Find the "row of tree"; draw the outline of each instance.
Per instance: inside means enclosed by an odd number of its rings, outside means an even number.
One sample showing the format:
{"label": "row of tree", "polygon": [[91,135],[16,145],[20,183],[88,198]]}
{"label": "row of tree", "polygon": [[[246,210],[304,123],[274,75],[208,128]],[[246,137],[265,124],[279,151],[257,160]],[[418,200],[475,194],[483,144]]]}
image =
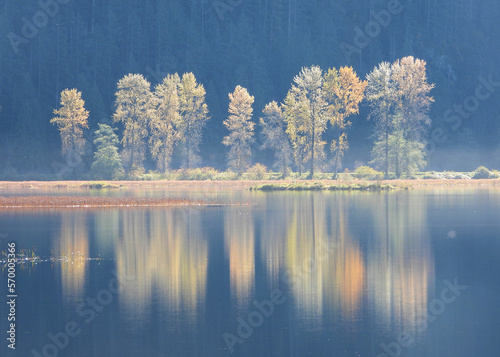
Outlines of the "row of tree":
{"label": "row of tree", "polygon": [[[209,117],[203,85],[197,83],[195,76],[191,73],[186,73],[181,77],[177,74],[169,75],[151,91],[150,84],[142,75],[134,74],[127,75],[118,82],[115,102],[116,110],[113,116],[113,121],[122,123],[124,128],[122,140],[123,148],[120,158],[117,146],[119,141],[114,129],[105,124],[99,124],[99,128],[95,133],[94,143],[97,149],[91,170],[105,177],[112,177],[124,170],[131,172],[143,172],[148,144],[152,158],[156,161],[157,169],[163,172],[169,171],[174,150],[178,149],[183,161],[183,167],[190,168],[199,164],[198,152],[204,126]],[[54,111],[57,116],[52,119],[51,123],[58,125],[62,141],[62,155],[73,161],[75,157],[79,160],[85,155],[86,145],[82,129],[88,128],[89,111],[85,110],[81,93],[74,89],[66,89],[61,94],[61,108]]]}
{"label": "row of tree", "polygon": [[[297,170],[302,173],[308,167],[311,178],[316,170],[334,166],[335,177],[342,166],[342,158],[349,146],[347,138],[347,130],[351,124],[349,117],[359,113],[360,102],[366,97],[370,104],[372,117],[375,122],[375,143],[372,153],[372,163],[385,171],[386,176],[393,171],[398,178],[402,173],[410,174],[425,167],[426,129],[430,126],[429,109],[433,99],[428,95],[433,86],[427,83],[426,62],[409,56],[390,64],[384,61],[368,75],[366,81],[361,81],[351,67],[332,68],[324,72],[317,66],[305,68],[296,76],[283,104],[279,104],[273,101],[265,106],[260,122],[264,139],[264,146],[274,150],[276,160],[275,167],[284,173],[290,168],[293,157]],[[238,86],[233,94],[230,94],[230,117],[224,123],[231,133],[224,138],[224,144],[231,146],[228,156],[228,165],[240,173],[249,166],[251,157],[250,146],[252,142],[254,123],[251,122],[253,97],[249,95],[246,89]],[[324,134],[327,129],[334,133],[329,147],[332,155],[329,160],[324,149],[325,145]]]}
{"label": "row of tree", "polygon": [[209,117],[208,110],[205,100],[205,90],[202,84],[198,84],[193,73],[186,73],[181,77],[177,74],[167,76],[155,88],[153,92],[150,91],[150,84],[142,75],[132,74],[126,76],[118,82],[118,91],[116,95],[116,111],[113,116],[113,121],[123,123],[124,129],[122,142],[124,147],[122,155],[125,168],[132,170],[141,170],[145,159],[146,147],[146,141],[149,137],[149,146],[151,154],[156,162],[158,170],[164,172],[169,170],[174,149],[179,148],[183,167],[190,168],[198,165],[200,160],[198,154],[203,130]]}
{"label": "row of tree", "polygon": [[[324,72],[319,66],[306,67],[296,76],[283,103],[272,102],[266,105],[259,120],[262,136],[262,146],[275,152],[275,168],[285,175],[292,166],[301,173],[308,171],[311,177],[318,171],[333,169],[336,175],[342,167],[342,159],[349,146],[346,132],[351,124],[350,117],[359,113],[360,104],[365,97],[368,101],[375,124],[375,143],[372,153],[372,163],[386,172],[394,172],[398,178],[403,172],[408,174],[425,166],[426,128],[431,124],[427,114],[432,100],[428,95],[433,86],[427,83],[426,62],[409,56],[392,63],[382,63],[369,74],[366,81],[360,79],[351,67],[331,68]],[[92,170],[108,177],[124,170],[128,172],[143,172],[148,148],[159,172],[170,171],[173,155],[179,156],[182,167],[190,168],[200,165],[199,150],[203,130],[209,117],[205,97],[205,89],[190,72],[181,76],[177,74],[168,75],[151,92],[150,83],[140,74],[130,74],[118,81],[113,121],[123,123],[121,160],[118,151],[118,137],[109,125],[100,124],[94,142],[97,149]],[[253,116],[254,97],[239,84],[229,96],[229,116],[223,123],[229,133],[224,138],[222,143],[228,147],[227,162],[229,169],[239,173],[246,171],[252,163],[252,146],[255,141],[255,123]],[[79,91],[72,89],[61,92],[61,108],[54,111],[57,116],[50,121],[58,126],[61,134],[63,155],[83,156],[85,151],[83,129],[88,127],[87,121],[88,115]],[[328,137],[332,138],[329,143],[330,153],[324,152]]]}
{"label": "row of tree", "polygon": [[[318,65],[301,69],[300,74],[296,76],[283,104],[279,104],[274,101],[266,105],[259,122],[262,128],[263,146],[274,150],[276,159],[275,167],[285,174],[292,164],[292,156],[298,170],[301,174],[308,166],[311,178],[315,171],[326,168],[327,157],[323,149],[326,143],[322,138],[329,122],[337,137],[331,143],[335,172],[341,167],[341,158],[348,147],[346,130],[350,123],[348,117],[359,112],[359,104],[363,98],[366,82],[360,80],[351,67],[343,67],[339,70],[332,68],[325,73]],[[254,100],[243,87],[238,86],[230,97],[229,118],[224,123],[230,132],[224,139],[224,144],[231,147],[228,157],[228,166],[240,172],[247,168],[251,157],[250,145],[253,140],[252,104]]]}

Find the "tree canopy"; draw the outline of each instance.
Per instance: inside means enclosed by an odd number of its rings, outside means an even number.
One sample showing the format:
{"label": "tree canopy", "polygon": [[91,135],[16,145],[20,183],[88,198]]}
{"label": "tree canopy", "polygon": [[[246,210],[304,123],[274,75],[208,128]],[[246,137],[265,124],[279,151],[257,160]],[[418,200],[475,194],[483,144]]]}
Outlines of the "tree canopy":
{"label": "tree canopy", "polygon": [[86,143],[83,134],[83,129],[88,128],[88,120],[89,112],[84,107],[85,102],[81,97],[81,93],[75,89],[67,89],[61,92],[60,101],[61,108],[54,110],[55,117],[50,120],[51,123],[57,125],[60,132],[62,143],[62,154],[66,157],[72,157],[72,160],[80,161],[82,156],[84,155]]}
{"label": "tree canopy", "polygon": [[372,117],[376,120],[375,131],[376,140],[372,153],[373,163],[377,166],[383,168],[387,176],[389,171],[393,171],[398,178],[403,172],[408,175],[425,167],[426,163],[425,157],[426,131],[431,123],[428,114],[433,98],[428,95],[434,84],[427,84],[426,67],[426,62],[409,56],[395,62],[391,66],[387,63],[382,63],[367,76],[368,82],[367,96],[372,110]]}
{"label": "tree canopy", "polygon": [[241,173],[250,167],[252,154],[250,145],[254,142],[254,129],[255,123],[252,121],[254,97],[250,95],[246,89],[238,85],[233,92],[229,94],[229,117],[223,122],[230,134],[224,137],[223,144],[230,147],[227,157],[228,167],[237,173]]}
{"label": "tree canopy", "polygon": [[136,74],[129,74],[124,77],[118,82],[116,96],[116,110],[113,116],[114,122],[123,122],[124,128],[122,142],[124,150],[122,154],[124,165],[127,170],[141,170],[145,159],[146,149],[146,139],[148,135],[148,126],[153,110],[152,94],[150,90],[150,84],[142,75]]}

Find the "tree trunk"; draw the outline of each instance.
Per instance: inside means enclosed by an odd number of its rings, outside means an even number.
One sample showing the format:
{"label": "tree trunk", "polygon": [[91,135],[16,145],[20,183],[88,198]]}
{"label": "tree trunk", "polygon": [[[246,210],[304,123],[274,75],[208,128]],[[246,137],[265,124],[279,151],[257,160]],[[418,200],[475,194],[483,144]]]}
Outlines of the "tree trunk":
{"label": "tree trunk", "polygon": [[[312,143],[311,150],[312,148],[311,159],[311,168],[309,178],[312,179],[313,179],[314,175],[314,168],[315,148],[315,134],[316,136],[315,127],[315,116],[314,109],[312,109]],[[314,108],[314,103],[312,103],[312,107]]]}
{"label": "tree trunk", "polygon": [[399,149],[397,153],[396,152],[395,164],[395,168],[396,178],[399,179],[400,177],[399,159]]}
{"label": "tree trunk", "polygon": [[314,167],[315,149],[315,132],[314,123],[313,125],[313,129],[312,142],[311,163],[311,167],[309,177],[311,179],[313,179],[314,173]]}
{"label": "tree trunk", "polygon": [[334,180],[336,180],[338,176],[338,152],[335,159],[335,167],[334,176]]}
{"label": "tree trunk", "polygon": [[388,176],[388,172],[389,160],[388,155],[389,149],[388,136],[388,129],[386,129],[386,140],[385,157],[385,177],[387,180]]}
{"label": "tree trunk", "polygon": [[[188,136],[190,135],[190,129],[189,120],[188,123],[185,134],[183,135],[186,135],[186,156],[187,154],[186,163],[187,169],[190,169],[190,152],[189,148],[190,148]],[[190,121],[190,118],[189,119]]]}
{"label": "tree trunk", "polygon": [[338,176],[338,171],[340,164],[340,140],[342,136],[340,129],[338,129],[338,134],[337,143],[338,147],[335,154],[334,167],[335,165],[334,178],[336,180]]}
{"label": "tree trunk", "polygon": [[189,146],[189,142],[190,141],[186,140],[186,157],[187,155],[186,162],[186,166],[189,171],[190,168],[190,155]]}

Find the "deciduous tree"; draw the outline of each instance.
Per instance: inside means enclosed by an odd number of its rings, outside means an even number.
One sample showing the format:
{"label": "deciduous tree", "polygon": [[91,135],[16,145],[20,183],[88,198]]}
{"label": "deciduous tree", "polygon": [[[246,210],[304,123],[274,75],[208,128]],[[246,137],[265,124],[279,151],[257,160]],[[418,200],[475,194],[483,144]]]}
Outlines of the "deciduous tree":
{"label": "deciduous tree", "polygon": [[426,61],[409,56],[396,61],[392,66],[392,75],[395,91],[395,98],[397,109],[402,115],[402,124],[409,140],[421,142],[425,144],[425,137],[426,130],[430,125],[431,121],[428,115],[433,98],[428,95],[430,91],[434,88],[434,84],[427,83],[426,68]]}
{"label": "deciduous tree", "polygon": [[426,62],[409,56],[395,62],[390,67],[384,62],[367,76],[369,82],[368,97],[371,107],[371,114],[376,120],[376,139],[374,149],[372,153],[373,162],[380,167],[385,167],[386,175],[392,168],[398,178],[403,173],[409,175],[415,171],[423,168],[426,163],[425,159],[426,131],[430,124],[430,119],[428,114],[433,98],[428,95],[434,84],[427,84],[426,69]]}
{"label": "deciduous tree", "polygon": [[198,84],[193,73],[185,73],[182,77],[179,85],[180,113],[179,129],[181,137],[181,152],[183,159],[183,166],[189,169],[197,165],[200,160],[198,154],[202,136],[202,132],[209,118],[207,106],[205,102],[205,90],[202,84]]}
{"label": "deciduous tree", "polygon": [[238,85],[233,92],[229,94],[230,103],[229,106],[229,117],[223,122],[230,134],[224,137],[223,144],[230,147],[227,157],[228,167],[238,173],[244,172],[251,164],[251,145],[254,141],[253,135],[255,123],[251,121],[253,112],[252,106],[254,102],[254,97],[250,95],[246,89]]}
{"label": "deciduous tree", "polygon": [[[305,101],[297,100],[297,96],[290,90],[288,93],[283,105],[283,109],[287,125],[286,132],[288,135],[292,146],[295,163],[300,175],[306,170],[306,166],[310,159],[310,139],[306,134],[311,132],[307,128],[309,122],[308,109]],[[316,145],[316,151],[321,145]]]}
{"label": "deciduous tree", "polygon": [[122,143],[124,148],[122,154],[123,162],[126,169],[132,171],[143,170],[143,163],[145,159],[146,145],[146,139],[148,135],[148,124],[152,115],[153,107],[152,94],[150,90],[150,84],[141,74],[129,74],[122,78],[118,83],[118,90],[116,93],[116,111],[113,116],[114,122],[122,122],[125,127],[123,134]]}
{"label": "deciduous tree", "polygon": [[285,177],[291,164],[292,156],[292,150],[286,131],[286,120],[281,106],[277,102],[273,101],[265,106],[263,110],[263,115],[260,119],[260,123],[264,140],[263,147],[268,148],[273,150],[275,154],[275,166]]}
{"label": "deciduous tree", "polygon": [[320,167],[320,163],[325,159],[324,148],[325,143],[322,139],[322,135],[326,129],[327,119],[327,104],[324,97],[323,88],[323,75],[320,66],[303,67],[301,71],[294,79],[294,83],[288,93],[284,105],[284,111],[287,122],[287,130],[294,149],[294,155],[300,170],[302,164],[309,163],[310,169],[309,177],[313,177],[315,169]]}
{"label": "deciduous tree", "polygon": [[61,92],[60,101],[61,108],[54,110],[55,117],[50,120],[50,123],[57,125],[60,132],[62,143],[62,153],[67,159],[70,155],[72,161],[80,161],[84,154],[86,141],[83,136],[83,129],[88,127],[88,121],[89,112],[84,107],[85,102],[81,97],[81,93],[75,89],[66,89]]}
{"label": "deciduous tree", "polygon": [[325,75],[324,86],[324,94],[329,107],[329,118],[336,134],[336,139],[332,141],[331,150],[334,155],[334,160],[335,178],[337,177],[338,171],[341,167],[341,162],[345,152],[349,147],[347,139],[347,129],[352,123],[347,119],[352,115],[359,114],[359,105],[364,97],[364,93],[367,83],[359,79],[357,75],[351,67],[342,67],[337,71],[335,68],[329,69]]}
{"label": "deciduous tree", "polygon": [[369,102],[371,110],[369,118],[374,120],[375,124],[375,130],[374,134],[376,141],[372,155],[373,163],[378,167],[384,169],[385,177],[388,178],[389,166],[389,140],[393,127],[392,115],[395,103],[394,99],[394,84],[392,80],[392,74],[391,65],[387,62],[381,62],[371,73],[367,75],[367,86],[366,97]]}
{"label": "deciduous tree", "polygon": [[168,75],[161,83],[156,86],[154,94],[155,104],[155,109],[149,123],[150,132],[151,134],[149,143],[152,156],[156,161],[158,170],[165,172],[169,170],[173,152],[175,147],[179,141],[180,135],[178,128],[180,124],[180,107],[178,91],[180,80],[178,74]]}

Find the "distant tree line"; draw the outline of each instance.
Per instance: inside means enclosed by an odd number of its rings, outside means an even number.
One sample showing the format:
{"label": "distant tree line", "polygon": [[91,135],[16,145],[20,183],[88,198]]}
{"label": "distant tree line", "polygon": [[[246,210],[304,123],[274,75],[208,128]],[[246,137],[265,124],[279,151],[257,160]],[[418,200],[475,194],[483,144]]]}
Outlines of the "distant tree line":
{"label": "distant tree line", "polygon": [[[282,104],[274,101],[266,104],[258,121],[253,120],[254,97],[250,95],[247,89],[239,85],[229,95],[229,115],[223,123],[228,133],[221,142],[229,148],[226,156],[228,168],[240,175],[252,165],[252,148],[255,141],[255,127],[257,123],[262,136],[262,147],[270,149],[275,153],[274,168],[286,176],[289,171],[308,172],[311,179],[317,171],[333,171],[335,179],[342,168],[342,159],[349,146],[347,135],[351,117],[358,114],[362,100],[367,99],[370,106],[370,117],[375,121],[374,144],[371,163],[376,167],[384,170],[387,177],[391,171],[399,178],[402,174],[410,175],[426,165],[425,150],[427,129],[431,123],[428,113],[433,98],[428,95],[433,86],[427,83],[426,62],[409,56],[390,64],[385,62],[379,65],[362,81],[351,67],[331,68],[324,72],[319,66],[304,67],[295,78]],[[148,155],[154,160],[158,172],[165,173],[172,169],[172,157],[177,156],[180,167],[189,169],[200,165],[199,148],[206,123],[210,118],[205,100],[206,93],[202,84],[198,83],[193,73],[169,74],[152,90],[149,82],[140,74],[129,74],[118,81],[113,122],[123,124],[121,156],[118,147],[119,140],[114,128],[104,123],[99,123],[99,128],[94,134],[95,155],[91,169],[94,174],[106,178],[116,178],[126,172],[135,176],[145,172],[144,163]],[[77,89],[68,89],[61,93],[60,108],[53,111],[57,116],[50,121],[58,126],[61,135],[63,156],[73,155],[80,157],[84,155],[85,141],[82,130],[88,127],[88,112]],[[330,132],[331,142],[326,141],[325,132]],[[329,150],[324,150],[327,143]]]}

